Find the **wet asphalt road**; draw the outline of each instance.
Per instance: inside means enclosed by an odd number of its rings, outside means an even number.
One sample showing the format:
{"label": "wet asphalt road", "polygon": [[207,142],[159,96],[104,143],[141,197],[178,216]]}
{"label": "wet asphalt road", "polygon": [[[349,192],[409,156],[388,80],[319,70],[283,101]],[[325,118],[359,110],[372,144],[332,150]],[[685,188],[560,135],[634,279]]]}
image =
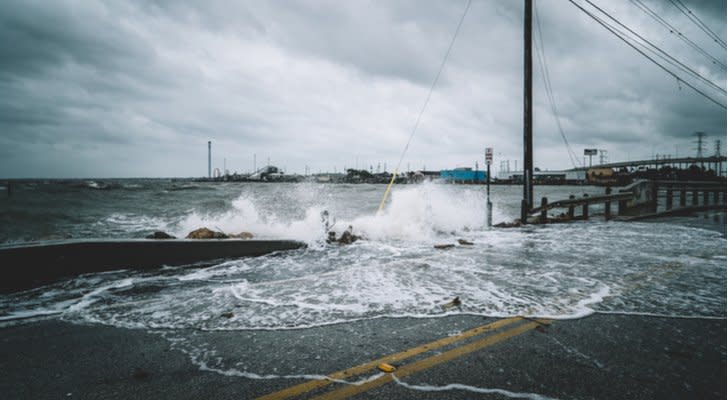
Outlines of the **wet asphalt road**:
{"label": "wet asphalt road", "polygon": [[[7,399],[118,399],[141,398],[168,399],[252,399],[311,381],[278,375],[329,374],[354,367],[388,355],[420,348],[420,353],[394,363],[403,376],[397,382],[367,366],[359,376],[347,378],[350,383],[369,377],[390,381],[379,386],[377,380],[361,386],[333,383],[308,391],[297,391],[291,398],[299,399],[348,395],[339,391],[356,390],[355,399],[498,399],[513,398],[608,399],[726,399],[726,319],[689,319],[597,314],[585,318],[541,323],[525,319],[503,320],[470,316],[455,316],[433,319],[379,319],[300,330],[278,331],[183,332],[138,330],[46,320],[0,329],[0,393]],[[214,358],[189,351],[198,343],[216,351]],[[469,329],[495,323],[495,328],[462,338]],[[269,375],[265,379],[253,379],[242,372]],[[187,344],[180,344],[174,337],[187,337]],[[420,346],[441,340],[426,350]]]}

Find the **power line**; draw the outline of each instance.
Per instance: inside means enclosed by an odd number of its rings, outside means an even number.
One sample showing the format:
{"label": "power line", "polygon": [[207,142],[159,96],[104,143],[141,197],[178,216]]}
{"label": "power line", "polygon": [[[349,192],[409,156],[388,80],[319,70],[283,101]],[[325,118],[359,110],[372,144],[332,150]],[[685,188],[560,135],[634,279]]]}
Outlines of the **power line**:
{"label": "power line", "polygon": [[600,18],[587,10],[578,4],[573,0],[568,1],[578,8],[601,25],[611,33],[631,47],[636,51],[672,76],[676,78],[678,82],[682,82],[689,87],[710,101],[716,104],[726,110],[726,106],[711,97],[702,91],[683,79],[682,79],[676,74],[639,49],[627,39],[626,40],[624,33],[620,34],[616,29]]}
{"label": "power line", "polygon": [[722,88],[673,57],[636,32],[625,25],[589,0],[584,0],[589,4],[623,28],[650,46],[654,51],[648,48],[646,49],[661,58],[675,67],[680,69],[724,94],[726,94],[726,90]]}
{"label": "power line", "polygon": [[455,31],[439,69],[432,83],[425,101],[419,112],[412,130],[392,176],[391,180],[386,190],[378,210],[381,211],[387,198],[392,185],[394,183],[397,173],[400,169],[403,159],[407,151],[411,141],[419,125],[422,116],[430,100],[431,96],[444,68],[468,11],[473,0],[468,0],[468,1]]}
{"label": "power line", "polygon": [[557,126],[566,147],[569,157],[573,167],[577,168],[578,159],[571,148],[567,139],[561,123],[553,92],[545,54],[545,48],[543,44],[543,35],[541,29],[538,11],[538,7],[536,4],[535,11],[535,19],[538,33],[537,52],[537,57],[542,72],[541,76],[544,81],[544,86]]}
{"label": "power line", "polygon": [[709,53],[704,49],[688,38],[683,33],[668,22],[653,10],[650,8],[640,0],[630,0],[634,5],[663,26],[671,33],[675,35],[686,43],[695,50],[710,60],[714,64],[725,70],[727,66],[723,62]]}
{"label": "power line", "polygon": [[715,42],[722,46],[726,50],[726,42],[721,39],[721,37],[714,32],[701,20],[693,13],[679,0],[670,0],[670,2],[692,21],[692,22],[702,30]]}

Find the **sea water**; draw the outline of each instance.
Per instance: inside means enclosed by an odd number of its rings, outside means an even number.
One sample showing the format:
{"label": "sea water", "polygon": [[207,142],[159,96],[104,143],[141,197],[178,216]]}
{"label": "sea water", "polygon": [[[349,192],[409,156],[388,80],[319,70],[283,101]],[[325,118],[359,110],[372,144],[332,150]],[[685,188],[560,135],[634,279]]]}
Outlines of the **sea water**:
{"label": "sea water", "polygon": [[[23,292],[0,295],[0,324],[15,324],[40,318],[58,318],[68,321],[147,329],[256,330],[296,329],[386,317],[436,318],[455,313],[499,317],[522,316],[564,319],[581,317],[597,312],[708,318],[726,318],[726,240],[723,219],[677,218],[652,222],[606,222],[597,217],[581,222],[502,229],[486,227],[486,187],[438,184],[396,185],[383,211],[376,212],[386,186],[301,183],[219,183],[164,180],[114,180],[110,181],[35,181],[14,184],[12,195],[0,198],[0,241],[7,244],[58,238],[141,238],[158,229],[180,237],[201,226],[230,233],[250,232],[260,239],[292,239],[306,242],[308,248],[253,258],[232,259],[200,269],[194,266],[165,267],[150,271],[123,270],[82,275]],[[510,221],[519,215],[520,186],[494,186],[491,190],[494,222]],[[553,200],[575,195],[603,193],[602,187],[536,186],[536,194]],[[349,245],[327,244],[321,216],[324,209],[338,234],[350,227],[364,239]],[[455,297],[461,298],[460,308],[441,307]],[[453,248],[439,251],[437,244],[455,244]],[[457,244],[463,238],[474,245]]]}

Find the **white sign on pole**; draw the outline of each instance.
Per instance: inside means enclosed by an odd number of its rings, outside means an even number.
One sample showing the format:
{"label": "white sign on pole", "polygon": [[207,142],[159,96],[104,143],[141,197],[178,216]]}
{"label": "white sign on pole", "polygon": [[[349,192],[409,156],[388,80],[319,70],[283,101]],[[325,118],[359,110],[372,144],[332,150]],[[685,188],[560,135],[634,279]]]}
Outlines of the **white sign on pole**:
{"label": "white sign on pole", "polygon": [[491,165],[493,160],[493,148],[486,148],[485,151],[485,156],[487,165]]}

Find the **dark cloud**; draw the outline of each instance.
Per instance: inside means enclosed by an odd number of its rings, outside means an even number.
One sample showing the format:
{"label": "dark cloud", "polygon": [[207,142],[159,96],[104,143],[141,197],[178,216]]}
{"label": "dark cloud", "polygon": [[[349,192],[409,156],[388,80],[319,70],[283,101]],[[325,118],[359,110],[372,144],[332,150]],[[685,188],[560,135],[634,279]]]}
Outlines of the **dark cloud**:
{"label": "dark cloud", "polygon": [[[60,2],[5,1],[0,19],[0,149],[0,176],[192,176],[206,173],[206,142],[212,140],[216,167],[225,157],[230,170],[251,170],[254,153],[260,166],[267,158],[289,170],[302,172],[306,164],[315,171],[387,162],[390,170],[399,159],[467,1],[352,1],[190,2],[141,0],[128,2]],[[578,156],[584,146],[609,150],[612,160],[650,156],[656,152],[691,151],[693,131],[706,131],[712,139],[725,138],[726,112],[685,85],[691,83],[725,105],[725,95],[687,77],[680,82],[649,62],[566,1],[535,1],[551,83],[564,132]],[[523,3],[482,0],[472,3],[447,64],[426,109],[404,162],[417,167],[439,168],[474,165],[486,146],[494,146],[502,159],[520,160],[522,131]],[[726,73],[628,2],[598,2],[601,7],[725,89]],[[534,57],[534,134],[536,165],[551,169],[571,167],[544,90],[539,65]],[[668,2],[646,2],[651,7],[715,57],[725,60],[725,52]],[[722,38],[726,31],[725,2],[682,1]]]}

